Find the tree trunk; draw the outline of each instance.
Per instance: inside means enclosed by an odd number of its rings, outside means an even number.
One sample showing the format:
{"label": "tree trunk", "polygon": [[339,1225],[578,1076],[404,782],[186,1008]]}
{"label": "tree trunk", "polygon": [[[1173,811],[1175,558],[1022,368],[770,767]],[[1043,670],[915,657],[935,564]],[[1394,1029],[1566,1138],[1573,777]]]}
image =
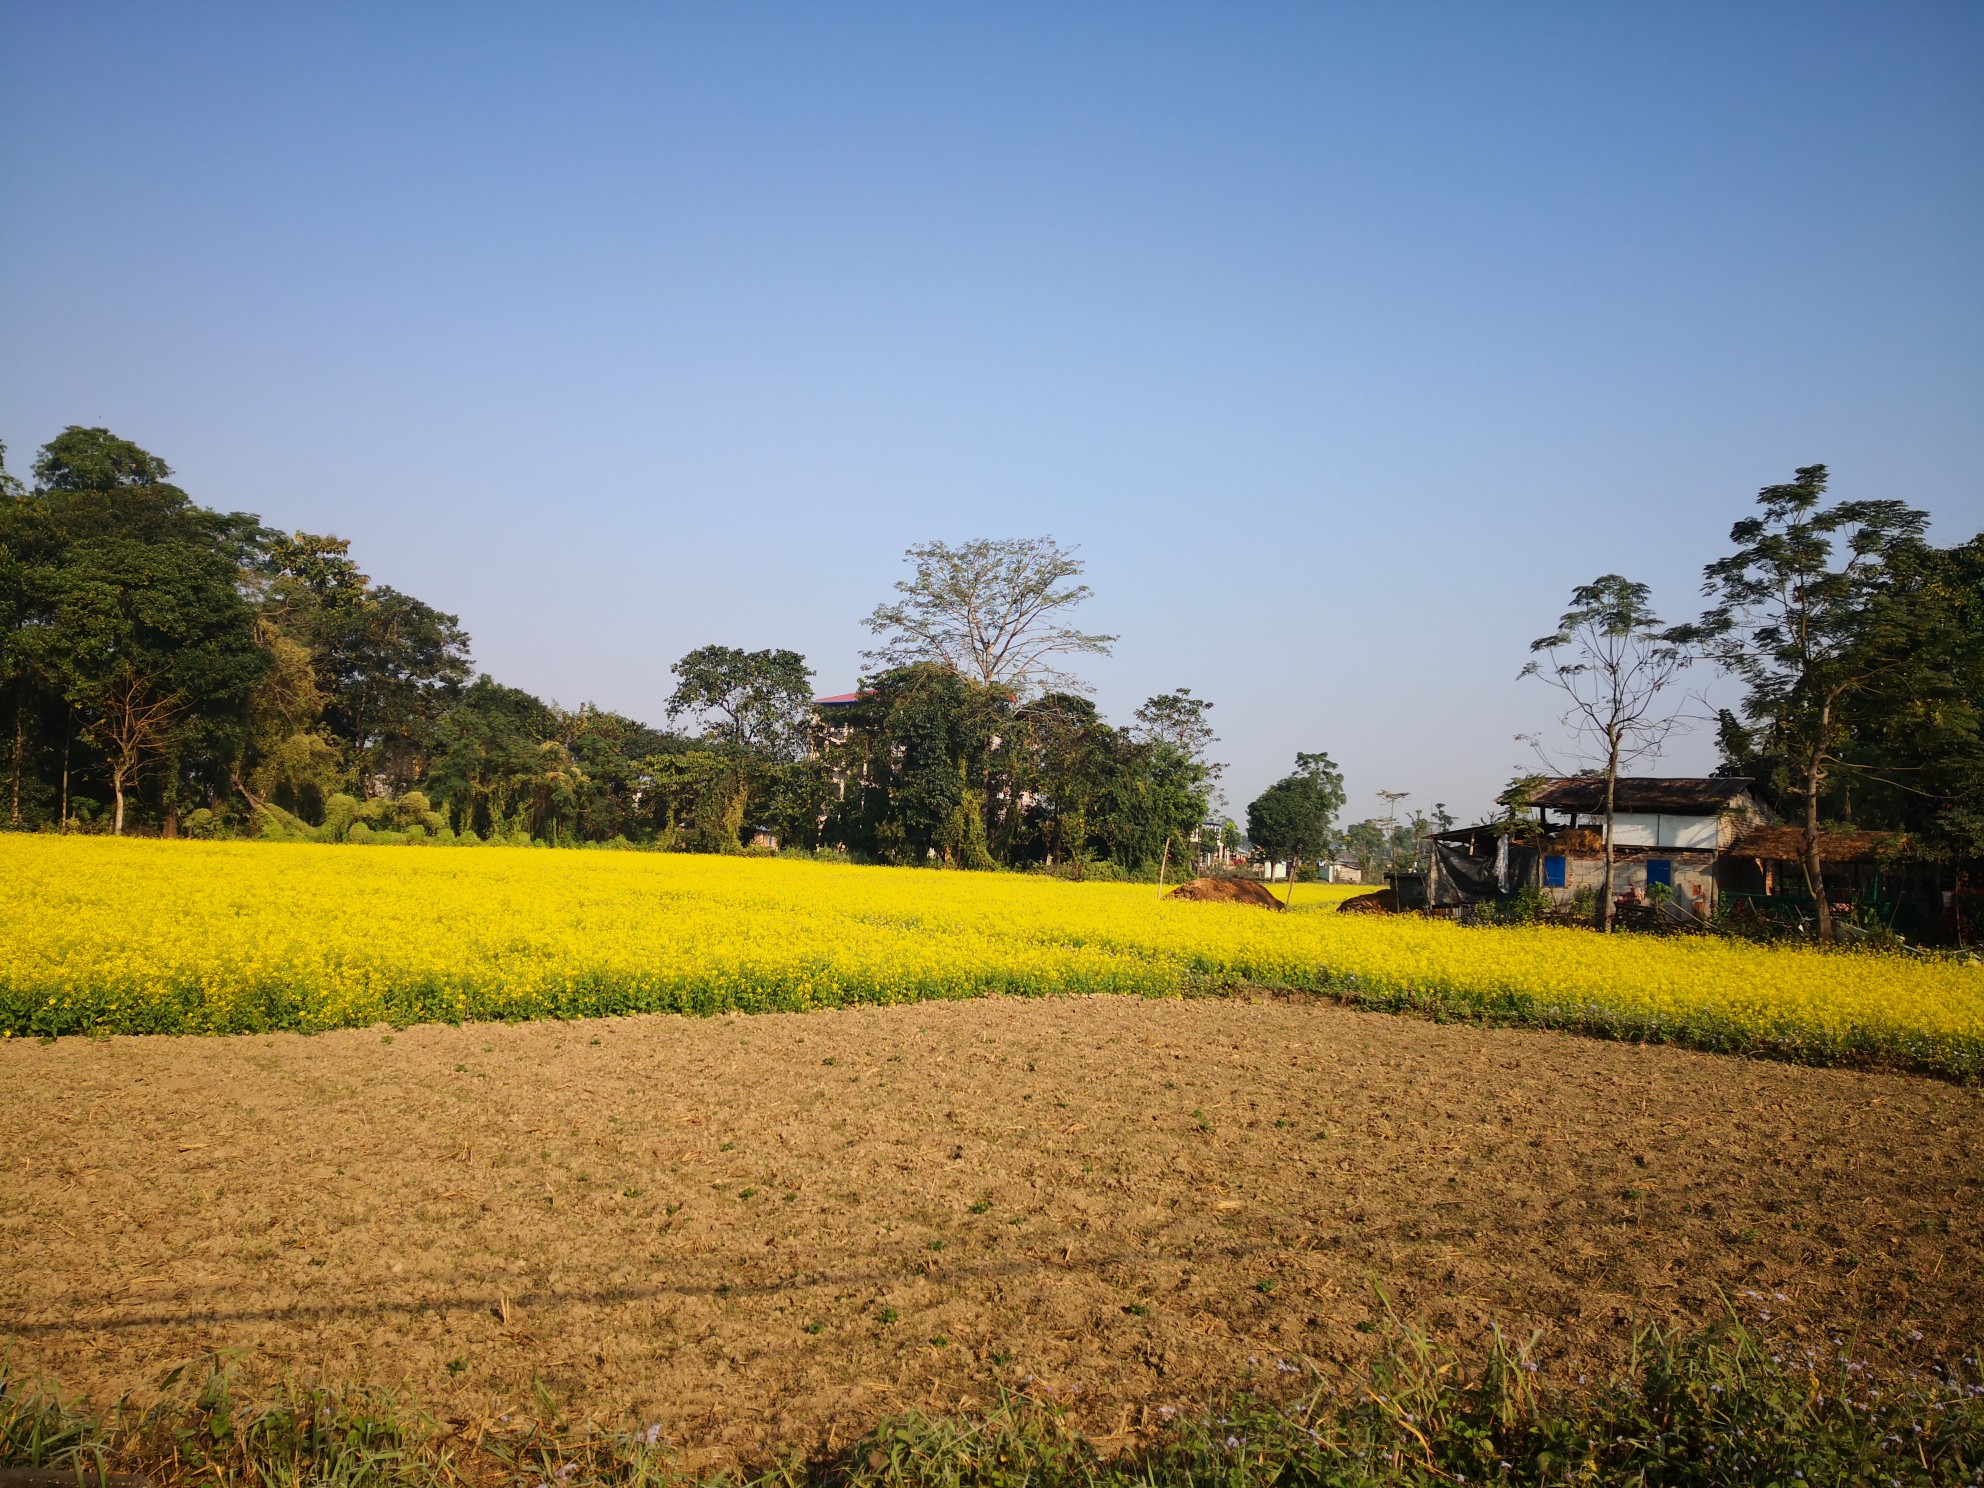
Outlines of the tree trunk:
{"label": "tree trunk", "polygon": [[112,766],[112,778],[114,801],[113,836],[121,836],[124,822],[125,806],[124,788],[125,768],[119,763]]}
{"label": "tree trunk", "polygon": [[1832,916],[1825,888],[1819,848],[1819,795],[1823,778],[1823,754],[1816,749],[1808,765],[1804,811],[1802,866],[1808,890],[1813,897],[1817,919],[1817,933],[1821,943],[1830,944],[1833,938]]}
{"label": "tree trunk", "polygon": [[1613,881],[1615,862],[1614,824],[1618,762],[1618,746],[1615,740],[1608,753],[1603,830],[1603,878],[1600,895],[1599,922],[1602,933],[1611,934],[1614,928],[1615,908]]}
{"label": "tree trunk", "polygon": [[17,693],[15,700],[15,725],[11,774],[10,825],[17,828],[21,825],[20,797],[22,756],[24,745],[24,732],[20,699]]}
{"label": "tree trunk", "polygon": [[72,716],[71,705],[65,703],[65,731],[61,778],[60,829],[66,832],[69,821],[69,786],[72,731]]}

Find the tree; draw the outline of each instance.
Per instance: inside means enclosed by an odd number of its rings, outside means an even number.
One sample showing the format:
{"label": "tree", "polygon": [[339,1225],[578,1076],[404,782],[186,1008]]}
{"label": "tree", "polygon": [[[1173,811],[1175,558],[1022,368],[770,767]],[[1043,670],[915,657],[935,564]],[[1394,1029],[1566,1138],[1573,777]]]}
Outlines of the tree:
{"label": "tree", "polygon": [[269,661],[255,641],[253,613],[243,595],[243,575],[262,530],[252,517],[205,512],[165,479],[171,472],[163,461],[101,429],[71,428],[45,446],[35,466],[31,555],[21,587],[31,642],[24,681],[51,689],[81,722],[83,737],[103,747],[114,803],[115,831],[125,827],[126,789],[150,754],[174,766],[161,774],[160,801],[167,832],[175,828],[179,768],[191,762],[216,779],[248,728],[248,702]]}
{"label": "tree", "polygon": [[1905,646],[1874,625],[1892,561],[1921,542],[1928,515],[1893,499],[1846,501],[1822,508],[1829,477],[1824,464],[1798,468],[1792,482],[1764,487],[1756,500],[1762,512],[1734,523],[1730,539],[1738,550],[1706,567],[1703,592],[1714,601],[1694,624],[1675,629],[1673,640],[1695,645],[1747,688],[1742,713],[1766,751],[1785,760],[1792,791],[1802,799],[1803,871],[1822,941],[1833,939],[1831,908],[1820,859],[1821,803],[1836,766],[1844,765],[1851,738],[1842,710],[1861,693],[1909,665]]}
{"label": "tree", "polygon": [[1247,811],[1248,840],[1270,861],[1289,861],[1291,891],[1301,861],[1318,861],[1330,852],[1335,819],[1345,800],[1342,775],[1326,753],[1297,753],[1294,772],[1274,783],[1250,804]]}
{"label": "tree", "polygon": [[1173,748],[1202,769],[1208,781],[1215,782],[1223,775],[1224,765],[1208,758],[1210,746],[1219,741],[1206,716],[1214,705],[1209,701],[1194,697],[1189,688],[1179,688],[1147,699],[1134,713],[1133,735],[1146,743]]}
{"label": "tree", "polygon": [[371,795],[373,776],[384,771],[402,787],[420,777],[420,760],[434,747],[433,728],[440,714],[472,673],[468,638],[457,618],[388,586],[365,587],[361,595],[320,610],[314,626],[327,685],[329,724],[350,745],[360,797]]}
{"label": "tree", "polygon": [[1917,857],[1951,864],[1984,859],[1984,534],[1946,550],[1923,544],[1897,544],[1888,556],[1886,578],[1872,605],[1863,647],[1895,660],[1844,699],[1844,723],[1851,737],[1848,764],[1830,803],[1845,820],[1906,831]]}
{"label": "tree", "polygon": [[33,469],[37,489],[44,491],[109,491],[121,488],[157,489],[164,486],[173,473],[165,461],[102,427],[70,426],[41,449]]}
{"label": "tree", "polygon": [[22,823],[22,793],[25,762],[29,746],[29,714],[36,706],[39,680],[34,662],[34,639],[30,626],[37,610],[30,597],[30,577],[34,572],[39,522],[22,482],[5,469],[5,443],[0,441],[0,689],[9,698],[11,731],[9,798],[9,825],[19,827]]}
{"label": "tree", "polygon": [[985,831],[987,758],[996,730],[1008,719],[1006,702],[945,666],[927,663],[888,671],[869,680],[858,700],[837,719],[837,738],[827,748],[824,764],[842,792],[827,804],[828,838],[886,862],[915,865],[935,859],[966,867],[991,867]]}
{"label": "tree", "polygon": [[666,704],[671,721],[686,713],[698,719],[713,740],[776,760],[793,760],[803,751],[810,714],[812,671],[799,653],[784,649],[749,652],[729,646],[706,645],[687,654],[671,667],[680,682]]}
{"label": "tree", "polygon": [[125,822],[126,788],[135,779],[146,755],[165,752],[172,729],[190,705],[184,694],[159,692],[155,678],[133,669],[120,669],[111,676],[95,697],[95,718],[87,731],[106,749],[114,798],[113,835],[122,835]]}
{"label": "tree", "polygon": [[1056,664],[1058,657],[1108,653],[1115,636],[1083,633],[1064,622],[1067,615],[1092,596],[1088,585],[1068,583],[1083,572],[1083,562],[1049,537],[1020,540],[974,540],[955,547],[937,541],[909,548],[905,559],[916,567],[914,579],[895,583],[901,599],[877,607],[863,623],[885,643],[863,657],[884,669],[931,662],[948,668],[982,686],[1024,699],[1043,690],[1084,691],[1082,684]]}
{"label": "tree", "polygon": [[1609,934],[1614,924],[1615,801],[1621,767],[1659,752],[1677,720],[1673,711],[1660,708],[1661,695],[1688,663],[1688,656],[1651,609],[1649,587],[1610,573],[1576,589],[1556,631],[1533,642],[1530,649],[1543,657],[1526,665],[1520,675],[1540,677],[1564,693],[1570,704],[1561,720],[1602,773],[1604,784],[1603,877],[1598,910],[1599,926]]}
{"label": "tree", "polygon": [[435,748],[425,777],[433,794],[453,814],[457,831],[504,835],[530,829],[532,809],[541,805],[540,790],[565,761],[547,757],[543,745],[556,737],[557,721],[551,710],[538,698],[481,676],[439,716],[434,729]]}

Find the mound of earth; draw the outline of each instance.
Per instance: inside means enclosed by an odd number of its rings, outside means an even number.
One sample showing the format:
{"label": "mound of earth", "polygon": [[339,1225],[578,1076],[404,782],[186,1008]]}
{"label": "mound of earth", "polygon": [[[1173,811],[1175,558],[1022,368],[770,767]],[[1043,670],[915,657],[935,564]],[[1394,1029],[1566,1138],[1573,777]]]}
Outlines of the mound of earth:
{"label": "mound of earth", "polygon": [[1190,901],[1236,903],[1277,910],[1286,908],[1259,879],[1201,877],[1182,884],[1168,893],[1165,897]]}
{"label": "mound of earth", "polygon": [[1389,888],[1344,900],[1338,907],[1338,913],[1375,914],[1393,914],[1398,912],[1397,893]]}

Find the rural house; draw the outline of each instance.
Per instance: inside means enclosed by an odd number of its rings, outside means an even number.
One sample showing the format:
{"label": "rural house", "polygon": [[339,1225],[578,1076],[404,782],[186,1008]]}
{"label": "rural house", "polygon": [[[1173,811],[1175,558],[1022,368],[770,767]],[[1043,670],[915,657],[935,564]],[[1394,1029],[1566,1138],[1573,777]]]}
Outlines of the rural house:
{"label": "rural house", "polygon": [[[1530,814],[1527,822],[1492,824],[1434,834],[1426,888],[1428,906],[1437,910],[1502,898],[1523,888],[1540,888],[1562,907],[1584,889],[1597,893],[1603,880],[1604,780],[1585,777],[1551,779],[1513,808]],[[1616,781],[1613,820],[1614,862],[1611,892],[1620,898],[1637,900],[1659,886],[1695,913],[1706,915],[1714,911],[1722,880],[1723,860],[1746,834],[1771,826],[1771,818],[1743,778],[1633,777]]]}

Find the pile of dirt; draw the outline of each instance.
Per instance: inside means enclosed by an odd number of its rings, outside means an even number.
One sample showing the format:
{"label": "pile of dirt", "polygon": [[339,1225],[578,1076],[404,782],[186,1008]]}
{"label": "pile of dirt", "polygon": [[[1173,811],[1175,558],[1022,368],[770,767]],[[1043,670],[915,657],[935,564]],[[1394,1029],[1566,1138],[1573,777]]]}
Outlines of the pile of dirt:
{"label": "pile of dirt", "polygon": [[1242,904],[1283,911],[1286,906],[1258,879],[1201,877],[1182,884],[1168,893],[1166,898],[1200,902],[1218,902]]}
{"label": "pile of dirt", "polygon": [[1338,907],[1338,913],[1375,914],[1393,914],[1399,912],[1396,892],[1388,888],[1344,900]]}

